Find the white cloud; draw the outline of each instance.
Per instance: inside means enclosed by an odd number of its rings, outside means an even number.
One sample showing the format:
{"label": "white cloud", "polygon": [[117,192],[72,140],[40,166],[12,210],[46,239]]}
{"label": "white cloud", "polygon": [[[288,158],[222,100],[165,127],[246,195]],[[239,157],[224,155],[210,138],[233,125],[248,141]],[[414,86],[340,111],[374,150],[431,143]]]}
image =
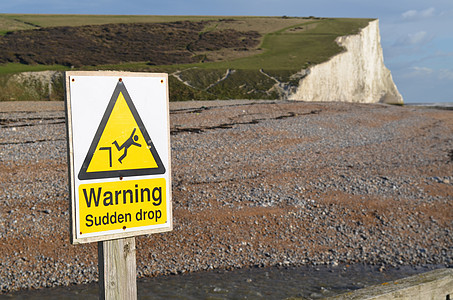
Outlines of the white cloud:
{"label": "white cloud", "polygon": [[429,43],[433,38],[433,36],[428,34],[426,31],[421,31],[414,33],[410,33],[400,37],[395,43],[395,46],[410,46],[423,45]]}
{"label": "white cloud", "polygon": [[449,69],[442,69],[438,70],[426,67],[413,66],[405,70],[407,71],[400,70],[404,72],[401,76],[402,78],[411,79],[423,79],[427,80],[429,78],[436,80],[452,81],[453,79],[453,70]]}
{"label": "white cloud", "polygon": [[415,10],[411,10],[404,12],[402,15],[403,19],[406,19],[413,18],[417,15],[417,11]]}
{"label": "white cloud", "polygon": [[434,72],[434,70],[430,68],[424,67],[420,67],[414,66],[416,67],[411,67],[407,69],[405,70],[407,71],[400,70],[404,72],[401,75],[402,78],[426,78],[427,76],[431,76]]}
{"label": "white cloud", "polygon": [[419,31],[419,32],[412,34],[408,34],[408,42],[413,45],[422,43],[426,40],[427,36],[427,32],[425,31]]}
{"label": "white cloud", "polygon": [[443,70],[439,70],[438,75],[439,79],[444,80],[453,80],[453,71],[448,69],[441,69]]}
{"label": "white cloud", "polygon": [[435,14],[435,8],[431,7],[432,8],[429,8],[420,12],[419,15],[424,18],[426,18],[433,17]]}
{"label": "white cloud", "polygon": [[434,70],[430,68],[424,67],[418,67],[416,66],[411,68],[411,72],[407,75],[410,77],[426,76],[429,75],[433,74]]}
{"label": "white cloud", "polygon": [[414,70],[418,72],[422,72],[426,74],[431,74],[433,71],[433,69],[425,67],[413,67],[413,71]]}
{"label": "white cloud", "polygon": [[413,20],[429,18],[435,16],[435,8],[432,7],[421,11],[413,10],[409,10],[405,12],[401,15],[404,20]]}

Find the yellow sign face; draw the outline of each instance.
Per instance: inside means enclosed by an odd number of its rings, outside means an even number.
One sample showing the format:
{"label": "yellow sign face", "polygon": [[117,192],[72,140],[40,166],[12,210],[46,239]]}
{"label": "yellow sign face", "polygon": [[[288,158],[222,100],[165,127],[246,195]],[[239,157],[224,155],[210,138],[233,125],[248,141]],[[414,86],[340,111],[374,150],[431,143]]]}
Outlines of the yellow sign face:
{"label": "yellow sign face", "polygon": [[119,81],[114,92],[95,135],[78,176],[81,180],[118,177],[163,174],[165,173],[165,169],[150,137],[127,91],[123,82]]}
{"label": "yellow sign face", "polygon": [[120,93],[106,125],[90,164],[87,169],[88,173],[115,170],[127,170],[134,169],[157,168],[157,164],[140,130],[138,130],[138,126],[136,121],[128,107],[123,95]]}
{"label": "yellow sign face", "polygon": [[159,178],[155,179],[147,179],[126,181],[83,184],[79,186],[79,212],[80,234],[116,230],[120,229],[125,230],[129,228],[163,224],[167,223],[167,215],[166,182],[164,178]]}

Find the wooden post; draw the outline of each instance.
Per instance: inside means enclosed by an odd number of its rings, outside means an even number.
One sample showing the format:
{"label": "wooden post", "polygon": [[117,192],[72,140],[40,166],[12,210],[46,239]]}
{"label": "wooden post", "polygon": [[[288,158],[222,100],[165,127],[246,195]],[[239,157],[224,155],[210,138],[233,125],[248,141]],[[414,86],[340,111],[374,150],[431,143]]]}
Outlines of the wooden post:
{"label": "wooden post", "polygon": [[136,256],[135,237],[131,237],[129,238],[125,238],[98,242],[98,257],[99,279],[99,285],[100,299],[112,300],[113,299],[129,299],[133,300],[137,299],[136,266]]}

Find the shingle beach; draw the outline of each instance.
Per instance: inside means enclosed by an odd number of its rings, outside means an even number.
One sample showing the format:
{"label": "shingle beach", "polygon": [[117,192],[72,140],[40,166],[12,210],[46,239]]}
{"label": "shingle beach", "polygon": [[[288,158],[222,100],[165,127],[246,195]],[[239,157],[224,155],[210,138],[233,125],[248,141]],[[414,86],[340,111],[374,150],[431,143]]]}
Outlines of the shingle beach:
{"label": "shingle beach", "polygon": [[[453,111],[431,108],[374,104],[310,103],[283,101],[210,101],[170,103],[173,211],[173,232],[137,237],[137,273],[139,277],[164,275],[216,269],[230,269],[247,267],[358,264],[376,265],[383,271],[389,266],[453,265]],[[0,102],[0,292],[7,293],[15,290],[92,282],[97,280],[97,244],[71,245],[69,238],[69,203],[64,102]]]}

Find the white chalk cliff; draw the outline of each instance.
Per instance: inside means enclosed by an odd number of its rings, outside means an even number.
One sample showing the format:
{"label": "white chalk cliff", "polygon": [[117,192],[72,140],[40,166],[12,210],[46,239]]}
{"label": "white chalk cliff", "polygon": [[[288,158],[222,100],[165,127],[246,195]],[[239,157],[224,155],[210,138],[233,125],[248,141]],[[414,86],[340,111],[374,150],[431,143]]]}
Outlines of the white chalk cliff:
{"label": "white chalk cliff", "polygon": [[383,53],[380,41],[379,23],[377,19],[370,22],[368,26],[362,29],[359,34],[339,37],[336,41],[339,45],[345,48],[345,51],[333,57],[327,62],[309,68],[306,72],[308,75],[301,79],[299,85],[294,93],[290,94],[288,98],[292,100],[313,101],[326,101],[349,102],[372,103],[403,103],[403,99],[394,83],[390,72],[385,66],[383,60]]}

